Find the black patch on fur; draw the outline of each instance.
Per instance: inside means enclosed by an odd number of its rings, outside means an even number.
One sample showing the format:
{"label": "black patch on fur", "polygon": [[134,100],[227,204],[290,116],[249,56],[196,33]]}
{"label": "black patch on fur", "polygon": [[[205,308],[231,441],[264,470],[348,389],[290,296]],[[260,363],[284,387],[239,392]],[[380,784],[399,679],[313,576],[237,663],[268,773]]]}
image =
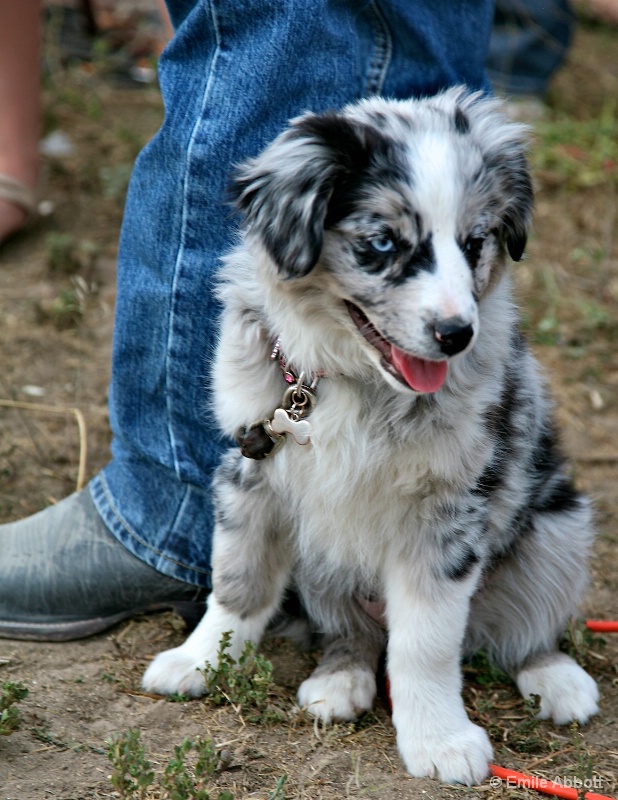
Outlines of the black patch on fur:
{"label": "black patch on fur", "polygon": [[521,260],[527,244],[527,234],[517,230],[516,225],[513,224],[511,219],[505,220],[505,227],[507,231],[506,236],[506,243],[509,254],[513,261],[517,262]]}
{"label": "black patch on fur", "polygon": [[533,479],[532,507],[536,512],[556,513],[574,511],[579,506],[580,497],[572,482],[563,472],[566,460],[559,447],[557,432],[552,424],[544,430],[539,438],[533,453],[532,463]]}
{"label": "black patch on fur", "polygon": [[225,458],[222,462],[218,471],[218,479],[235,487],[241,486],[243,477],[242,463],[236,458]]}
{"label": "black patch on fur", "polygon": [[564,491],[559,489],[555,497],[552,488],[552,479],[559,473],[561,480],[565,459],[559,447],[556,427],[552,424],[548,424],[539,437],[534,449],[531,460],[532,490],[531,504],[535,510],[554,510],[559,502],[559,497]]}
{"label": "black patch on fur", "polygon": [[402,258],[401,268],[391,278],[391,284],[398,285],[415,276],[422,272],[434,272],[436,268],[435,254],[432,241],[432,235],[430,232],[417,246],[408,258]]}
{"label": "black patch on fur", "polygon": [[537,442],[533,453],[532,466],[535,474],[545,476],[552,473],[563,465],[565,460],[558,447],[557,431],[553,425],[548,425],[541,434]]}
{"label": "black patch on fur", "polygon": [[479,560],[479,556],[470,545],[465,544],[457,554],[453,554],[454,559],[445,569],[445,573],[446,577],[452,580],[460,580],[466,577],[470,572],[474,566]]}
{"label": "black patch on fur", "polygon": [[470,125],[469,120],[467,116],[463,110],[458,106],[455,111],[454,118],[454,123],[455,131],[459,134],[464,135],[470,133]]}
{"label": "black patch on fur", "polygon": [[485,416],[488,427],[498,439],[503,448],[508,446],[516,433],[513,422],[513,418],[518,405],[518,384],[516,376],[508,367],[505,372],[505,380],[499,404],[490,406]]}
{"label": "black patch on fur", "polygon": [[529,505],[519,509],[512,520],[510,526],[512,534],[509,546],[509,552],[515,552],[517,542],[524,536],[531,532],[533,523],[533,511]]}
{"label": "black patch on fur", "polygon": [[579,507],[580,501],[580,496],[569,479],[563,475],[558,480],[544,492],[540,495],[535,506],[536,511],[548,513],[560,513],[572,511]]}
{"label": "black patch on fur", "polygon": [[413,251],[408,242],[400,241],[395,233],[389,231],[384,233],[393,239],[397,249],[390,252],[380,253],[373,248],[369,241],[358,242],[354,247],[355,257],[360,268],[370,274],[385,273],[385,278],[391,285],[398,286],[422,272],[433,272],[436,268],[436,264],[431,232]]}
{"label": "black patch on fur", "polygon": [[253,567],[244,568],[240,567],[237,572],[230,571],[216,574],[214,588],[218,601],[226,610],[239,615],[241,619],[245,619],[249,616],[258,612],[268,606],[272,598],[272,587],[259,580],[255,580],[255,572]]}
{"label": "black patch on fur", "polygon": [[506,469],[506,462],[504,458],[500,457],[494,459],[487,465],[478,479],[472,493],[479,497],[488,498],[503,485]]}
{"label": "black patch on fur", "polygon": [[517,381],[514,373],[507,369],[505,376],[505,382],[499,403],[491,405],[485,413],[485,423],[495,442],[494,455],[479,478],[473,491],[475,495],[487,498],[503,486],[508,464],[513,452],[513,445],[514,439],[518,434],[513,422],[513,418],[518,405]]}
{"label": "black patch on fur", "polygon": [[308,137],[320,143],[329,154],[332,165],[332,175],[328,202],[323,222],[324,228],[328,229],[349,214],[354,208],[358,192],[364,181],[365,174],[371,161],[381,151],[392,149],[392,145],[376,130],[368,126],[356,126],[336,112],[328,112],[318,116],[309,117],[301,122],[295,132],[298,137]]}
{"label": "black patch on fur", "polygon": [[526,341],[522,332],[518,324],[512,332],[511,341],[511,346],[515,354],[520,356],[526,352],[527,348]]}
{"label": "black patch on fur", "polygon": [[221,504],[216,504],[215,511],[215,518],[216,524],[227,531],[244,531],[244,525],[238,518],[238,514],[233,511],[230,511]]}
{"label": "black patch on fur", "polygon": [[334,183],[332,193],[329,200],[327,213],[324,222],[325,229],[331,229],[357,209],[360,201],[369,191],[379,193],[381,185],[387,188],[409,180],[409,176],[404,166],[400,162],[400,157],[393,142],[367,127],[364,131],[368,149],[360,158],[358,152],[353,162],[348,164],[344,170],[340,170]]}
{"label": "black patch on fur", "polygon": [[[307,115],[289,129],[271,147],[273,151],[285,141],[288,165],[280,170],[273,166],[260,172],[260,158],[249,162],[238,170],[232,192],[237,206],[245,215],[247,221],[261,237],[266,248],[285,278],[300,277],[307,274],[318,261],[322,249],[324,229],[333,226],[355,208],[364,185],[403,179],[406,171],[400,165],[394,143],[372,126],[352,122],[337,112],[332,111],[319,115]],[[298,148],[296,160],[290,155],[290,143]],[[290,169],[290,164],[298,163],[298,168]]]}
{"label": "black patch on fur", "polygon": [[245,491],[250,491],[254,489],[262,483],[262,477],[260,471],[253,464],[245,462],[243,459],[239,458],[236,452],[232,458],[231,454],[224,457],[217,471],[217,483],[227,483],[227,484]]}

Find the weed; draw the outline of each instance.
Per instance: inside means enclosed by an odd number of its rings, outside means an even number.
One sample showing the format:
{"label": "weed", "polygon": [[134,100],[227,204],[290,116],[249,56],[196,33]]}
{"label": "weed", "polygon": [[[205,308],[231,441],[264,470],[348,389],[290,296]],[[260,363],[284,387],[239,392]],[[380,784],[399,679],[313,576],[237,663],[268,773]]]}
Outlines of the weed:
{"label": "weed", "polygon": [[256,653],[256,648],[251,642],[247,642],[237,663],[228,653],[232,633],[227,632],[222,635],[218,653],[218,664],[216,668],[207,665],[203,672],[207,693],[207,700],[216,705],[227,703],[240,706],[244,709],[253,709],[252,714],[247,718],[252,722],[260,722],[280,720],[283,715],[269,703],[269,696],[273,687],[272,672],[272,663]]}
{"label": "weed", "polygon": [[81,271],[87,273],[91,271],[97,259],[101,254],[101,247],[90,239],[76,239],[69,233],[52,233],[45,238],[45,253],[48,267],[50,272],[71,275]]}
{"label": "weed", "polygon": [[269,797],[269,800],[285,800],[284,786],[287,781],[288,775],[284,773],[276,782],[275,788]]}
{"label": "weed", "polygon": [[[195,742],[187,738],[179,745],[175,746],[173,754],[165,768],[159,782],[159,788],[164,792],[160,796],[166,800],[212,800],[207,785],[219,767],[219,759],[212,741],[198,738]],[[114,768],[114,772],[110,777],[111,783],[119,793],[122,800],[143,800],[147,792],[156,782],[150,763],[146,758],[138,730],[131,729],[124,734],[108,742],[108,757]],[[220,791],[213,800],[233,800],[232,794],[228,791]],[[192,751],[197,756],[191,766],[187,757]]]}
{"label": "weed", "polygon": [[2,693],[0,697],[0,735],[9,735],[15,731],[20,725],[20,714],[16,704],[22,701],[29,694],[28,690],[23,684],[9,681],[3,683],[2,688]]}
{"label": "weed", "polygon": [[126,733],[108,741],[108,757],[114,769],[113,773],[110,777],[111,783],[119,793],[122,800],[132,800],[136,797],[140,800],[144,800],[147,790],[154,782],[154,773],[151,768],[150,762],[146,759],[144,747],[141,743],[139,730],[129,729]]}
{"label": "weed", "polygon": [[184,703],[190,700],[190,696],[182,693],[174,693],[176,694],[169,695],[165,697],[165,701],[172,703]]}
{"label": "weed", "polygon": [[492,662],[490,660],[485,651],[478,651],[466,660],[466,664],[464,668],[465,672],[472,674],[476,683],[483,686],[506,685],[512,685],[512,681],[510,677]]}
{"label": "weed", "polygon": [[73,236],[66,233],[52,232],[46,236],[45,242],[46,256],[47,264],[51,272],[74,273],[79,267],[74,258],[74,253],[75,241]]}
{"label": "weed", "polygon": [[198,755],[195,765],[195,771],[196,777],[203,780],[212,777],[215,773],[219,766],[220,758],[216,752],[214,744],[210,739],[205,740],[197,738],[194,747]]}
{"label": "weed", "polygon": [[601,646],[605,644],[605,640],[601,637],[594,634],[589,630],[581,620],[571,618],[561,638],[561,649],[582,665],[586,663],[589,651],[595,646]]}
{"label": "weed", "polygon": [[571,726],[571,732],[573,744],[576,754],[577,759],[575,771],[575,775],[580,786],[588,786],[592,780],[593,776],[593,763],[591,754],[586,745],[585,739],[582,733],[580,733],[578,724],[575,720]]}
{"label": "weed", "polygon": [[[162,788],[167,792],[168,800],[210,800],[210,795],[207,790],[206,785],[217,769],[219,761],[214,745],[211,740],[198,739],[194,742],[186,738],[182,744],[174,748],[174,753],[165,770],[162,781]],[[186,764],[186,757],[191,750],[196,750],[197,757],[193,769]],[[227,791],[220,791],[215,800],[233,800],[231,793]]]}
{"label": "weed", "polygon": [[541,722],[538,718],[538,714],[540,709],[540,697],[537,695],[532,695],[524,701],[524,708],[525,716],[514,728],[509,737],[509,745],[515,751],[521,753],[530,753],[543,752],[547,746],[546,740],[544,739],[542,730],[540,730]]}
{"label": "weed", "polygon": [[47,264],[51,273],[73,274],[81,270],[86,272],[91,271],[100,253],[100,246],[88,239],[77,240],[70,234],[58,232],[51,232],[46,238],[45,243]]}
{"label": "weed", "polygon": [[161,783],[170,800],[188,800],[188,798],[195,798],[195,800],[206,800],[207,796],[205,790],[197,789],[192,775],[185,761],[186,756],[193,746],[193,742],[189,739],[185,739],[181,744],[174,747],[174,753],[165,769]]}
{"label": "weed", "polygon": [[65,330],[78,327],[83,319],[91,299],[96,292],[96,285],[90,284],[79,275],[73,275],[71,279],[72,288],[62,289],[56,298],[46,298],[38,302],[35,307],[37,321],[42,324],[51,322],[57,330]]}
{"label": "weed", "polygon": [[37,316],[41,322],[49,321],[59,330],[64,330],[78,326],[83,317],[84,310],[80,295],[76,289],[67,289],[61,291],[59,295],[50,302],[41,302],[37,308]]}

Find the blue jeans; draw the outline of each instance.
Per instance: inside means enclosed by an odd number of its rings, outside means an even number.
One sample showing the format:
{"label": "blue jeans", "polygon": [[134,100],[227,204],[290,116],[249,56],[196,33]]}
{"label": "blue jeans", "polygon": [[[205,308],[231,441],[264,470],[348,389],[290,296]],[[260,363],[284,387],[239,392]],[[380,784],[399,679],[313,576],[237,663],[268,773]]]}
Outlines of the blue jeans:
{"label": "blue jeans", "polygon": [[550,79],[563,61],[571,41],[575,19],[568,0],[497,0],[494,23],[487,63],[489,77],[495,89],[510,95],[532,95],[543,97],[547,90]]}
{"label": "blue jeans", "polygon": [[223,440],[210,414],[207,381],[210,357],[216,342],[218,309],[213,293],[213,272],[233,239],[235,224],[226,196],[231,165],[256,154],[281,131],[288,119],[304,111],[332,108],[376,92],[397,98],[430,94],[457,82],[488,90],[484,69],[492,16],[491,0],[394,0],[382,3],[347,0],[177,0],[169,3],[176,34],[160,59],[160,82],[166,113],[161,129],[138,157],[130,184],[119,249],[117,307],[109,406],[113,438],[111,463],[89,484],[93,499],[108,528],[134,554],[166,575],[207,588],[210,584],[210,546],[213,518],[210,487],[213,472],[228,442]]}

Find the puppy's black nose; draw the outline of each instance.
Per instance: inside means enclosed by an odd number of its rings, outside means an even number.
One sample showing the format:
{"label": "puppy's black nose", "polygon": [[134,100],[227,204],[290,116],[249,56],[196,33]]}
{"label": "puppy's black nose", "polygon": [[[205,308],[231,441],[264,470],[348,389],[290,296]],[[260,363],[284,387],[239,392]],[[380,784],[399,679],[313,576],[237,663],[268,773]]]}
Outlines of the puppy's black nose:
{"label": "puppy's black nose", "polygon": [[435,338],[439,344],[441,352],[449,356],[462,352],[467,346],[472,338],[474,333],[473,328],[471,324],[466,324],[459,318],[454,317],[438,322],[434,324],[434,334]]}

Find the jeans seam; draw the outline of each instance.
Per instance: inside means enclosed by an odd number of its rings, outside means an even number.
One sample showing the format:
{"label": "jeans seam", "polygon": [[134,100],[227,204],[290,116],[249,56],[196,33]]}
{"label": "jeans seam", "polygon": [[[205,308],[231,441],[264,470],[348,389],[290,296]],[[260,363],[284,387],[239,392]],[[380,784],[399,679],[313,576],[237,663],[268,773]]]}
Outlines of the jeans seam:
{"label": "jeans seam", "polygon": [[[221,50],[221,35],[214,6],[214,0],[210,0],[208,4],[216,45],[201,101],[200,113],[192,129],[187,150],[187,164],[190,164],[195,141],[204,115],[204,110],[209,97],[214,79],[214,74]],[[173,412],[172,404],[173,398],[172,393],[169,389],[172,383],[170,376],[171,355],[173,351],[172,342],[174,335],[174,300],[172,300],[170,315],[166,362],[166,387],[168,423],[168,432],[174,468],[177,478],[182,481],[181,469],[179,461],[177,441],[174,433]],[[172,298],[176,297],[178,277],[184,253],[188,213],[187,209],[190,190],[190,171],[188,167],[185,172],[182,190],[182,217],[180,235],[180,241],[174,269],[174,276],[172,284]]]}
{"label": "jeans seam", "polygon": [[366,96],[380,93],[390,64],[393,48],[392,36],[386,20],[377,2],[373,0],[370,5],[370,10],[372,14],[372,22],[375,34],[375,46],[373,62],[370,67],[365,89]]}
{"label": "jeans seam", "polygon": [[[117,522],[126,533],[141,546],[158,557],[163,559],[168,562],[184,569],[205,575],[211,575],[211,569],[205,570],[192,566],[187,565],[182,562],[172,558],[153,547],[142,539],[124,520],[115,506],[105,479],[101,472],[97,477],[102,495],[105,500],[110,511]],[[184,505],[185,500],[189,487],[185,493],[185,498],[181,501],[180,506]]]}

